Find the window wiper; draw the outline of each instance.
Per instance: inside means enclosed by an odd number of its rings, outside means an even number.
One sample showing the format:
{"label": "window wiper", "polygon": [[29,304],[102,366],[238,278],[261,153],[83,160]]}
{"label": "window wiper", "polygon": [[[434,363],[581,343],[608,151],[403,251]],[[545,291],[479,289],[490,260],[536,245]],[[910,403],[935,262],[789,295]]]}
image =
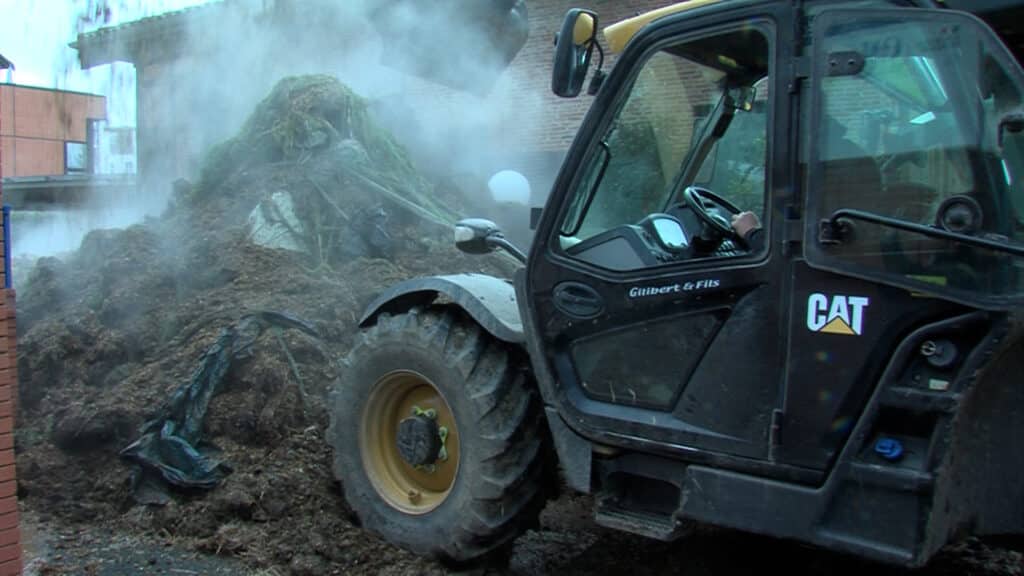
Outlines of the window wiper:
{"label": "window wiper", "polygon": [[1013,245],[986,238],[977,237],[889,217],[865,211],[845,208],[834,211],[830,217],[822,220],[819,225],[819,242],[826,245],[833,245],[840,244],[853,230],[848,220],[858,220],[872,223],[887,227],[918,233],[926,236],[954,241],[966,245],[984,248],[1017,256],[1024,256],[1024,246]]}

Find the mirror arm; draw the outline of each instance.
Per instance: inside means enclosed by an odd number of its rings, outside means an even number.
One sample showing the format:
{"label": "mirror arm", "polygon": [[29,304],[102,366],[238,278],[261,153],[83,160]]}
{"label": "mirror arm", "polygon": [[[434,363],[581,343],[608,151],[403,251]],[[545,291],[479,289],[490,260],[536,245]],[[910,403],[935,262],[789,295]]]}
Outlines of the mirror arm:
{"label": "mirror arm", "polygon": [[526,264],[527,260],[527,256],[513,244],[501,235],[499,234],[491,234],[486,239],[486,243],[490,246],[504,249],[522,264]]}
{"label": "mirror arm", "polygon": [[603,70],[604,59],[605,57],[603,49],[596,37],[592,41],[592,42],[598,53],[598,57],[599,57],[596,69],[591,78],[587,91],[590,96],[595,96],[602,86],[607,75]]}
{"label": "mirror arm", "polygon": [[599,72],[602,70],[604,62],[605,57],[603,49],[595,34],[595,37],[590,40],[590,43],[597,49],[598,55],[598,61],[596,70]]}

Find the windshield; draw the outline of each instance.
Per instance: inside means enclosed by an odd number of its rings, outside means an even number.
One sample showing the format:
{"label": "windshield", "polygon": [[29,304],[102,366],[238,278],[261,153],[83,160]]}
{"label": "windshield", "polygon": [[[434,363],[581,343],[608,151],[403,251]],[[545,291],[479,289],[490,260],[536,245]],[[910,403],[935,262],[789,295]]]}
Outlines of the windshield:
{"label": "windshield", "polygon": [[586,167],[580,192],[574,199],[572,217],[567,218],[562,233],[584,239],[622,223],[639,221],[647,214],[661,210],[672,190],[671,184],[685,157],[695,143],[711,109],[721,100],[723,72],[683,60],[663,50],[650,58],[641,71],[625,104],[601,141],[601,148]]}
{"label": "windshield", "polygon": [[[809,201],[823,219],[839,209],[857,209],[918,224],[1008,243],[1024,242],[1024,192],[1019,179],[1024,176],[1019,135],[1006,129],[1006,116],[1021,109],[1021,89],[1002,50],[968,20],[953,26],[950,19],[912,21],[876,15],[869,22],[832,17],[817,45],[827,66],[815,81],[819,99],[817,129],[812,130],[808,147],[815,159]],[[1001,296],[1019,295],[1024,287],[1020,263],[1003,253],[858,220],[842,243],[824,246],[824,256],[841,258],[843,266],[896,278],[904,282],[943,286],[952,291]]]}
{"label": "windshield", "polygon": [[769,85],[766,76],[754,84],[755,96],[749,108],[736,111],[725,133],[715,142],[710,154],[702,160],[695,184],[721,193],[742,210],[760,214],[764,213],[766,173],[767,136],[766,132]]}
{"label": "windshield", "polygon": [[[585,162],[559,229],[562,248],[568,248],[619,228],[634,225],[653,214],[670,212],[682,202],[681,190],[691,184],[703,185],[741,209],[762,215],[764,206],[767,117],[769,44],[765,35],[756,29],[746,29],[671,45],[652,54],[641,66],[626,97]],[[700,233],[700,225],[691,214],[680,215],[686,235]],[[617,268],[633,266],[619,262]]]}

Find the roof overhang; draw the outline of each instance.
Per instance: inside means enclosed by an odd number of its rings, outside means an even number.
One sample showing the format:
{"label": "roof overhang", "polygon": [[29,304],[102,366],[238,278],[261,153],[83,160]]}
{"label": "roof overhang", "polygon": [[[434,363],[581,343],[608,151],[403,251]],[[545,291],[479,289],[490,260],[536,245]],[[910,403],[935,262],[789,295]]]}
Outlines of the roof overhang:
{"label": "roof overhang", "polygon": [[224,5],[222,1],[197,6],[146,18],[81,34],[69,46],[78,51],[80,65],[84,69],[115,62],[143,63],[152,59],[158,51],[163,54],[180,54],[188,41],[188,33],[197,17],[209,18],[217,15]]}
{"label": "roof overhang", "polygon": [[[381,64],[457,89],[478,93],[486,93],[523,47],[529,35],[526,0],[435,0],[428,2],[413,0],[365,0],[371,24],[382,38]],[[196,34],[215,36],[223,18],[235,17],[232,2],[220,1],[81,34],[69,45],[78,51],[80,63],[83,69],[119,61],[138,64],[171,60],[184,53],[194,42]],[[283,17],[297,18],[309,26],[322,26],[315,33],[330,37],[337,34],[336,21],[312,21],[313,15],[279,9],[274,5],[269,10],[278,10]],[[274,19],[270,17],[263,26],[272,26]]]}

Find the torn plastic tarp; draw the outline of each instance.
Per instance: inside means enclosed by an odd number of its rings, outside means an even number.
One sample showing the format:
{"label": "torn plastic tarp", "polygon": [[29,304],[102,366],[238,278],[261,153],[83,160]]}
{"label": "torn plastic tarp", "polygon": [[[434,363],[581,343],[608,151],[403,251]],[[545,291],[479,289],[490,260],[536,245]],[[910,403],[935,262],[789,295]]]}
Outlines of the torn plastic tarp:
{"label": "torn plastic tarp", "polygon": [[284,313],[264,311],[242,317],[236,324],[223,330],[216,341],[204,354],[201,361],[188,382],[179,387],[169,401],[155,417],[145,423],[141,430],[142,436],[121,451],[119,456],[135,464],[131,483],[135,499],[143,503],[162,504],[167,502],[166,484],[187,489],[211,489],[233,470],[212,454],[212,447],[203,443],[201,437],[204,419],[210,401],[219,391],[233,360],[250,356],[252,345],[266,327],[271,326],[299,330],[315,338],[320,338],[315,329],[305,321]]}

